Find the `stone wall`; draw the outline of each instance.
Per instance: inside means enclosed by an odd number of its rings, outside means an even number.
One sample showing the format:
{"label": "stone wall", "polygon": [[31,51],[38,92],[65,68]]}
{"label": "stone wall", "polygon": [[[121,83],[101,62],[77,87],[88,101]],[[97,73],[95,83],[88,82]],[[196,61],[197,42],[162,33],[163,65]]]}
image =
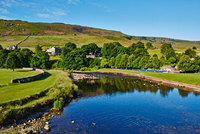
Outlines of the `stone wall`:
{"label": "stone wall", "polygon": [[42,69],[38,69],[28,68],[22,68],[24,69],[28,70],[27,69],[38,71],[41,73],[34,76],[27,77],[16,79],[11,80],[11,83],[24,83],[32,81],[38,79],[44,75],[45,73]]}

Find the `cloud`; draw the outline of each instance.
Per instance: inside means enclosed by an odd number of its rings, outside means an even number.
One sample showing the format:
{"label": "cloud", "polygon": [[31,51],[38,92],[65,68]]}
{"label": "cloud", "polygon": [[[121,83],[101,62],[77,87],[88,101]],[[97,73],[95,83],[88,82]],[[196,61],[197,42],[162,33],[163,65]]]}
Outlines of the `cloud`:
{"label": "cloud", "polygon": [[3,14],[8,14],[9,13],[7,9],[1,8],[0,9],[0,13]]}
{"label": "cloud", "polygon": [[49,18],[51,16],[49,14],[45,14],[40,13],[36,14],[38,17],[45,18]]}
{"label": "cloud", "polygon": [[108,13],[113,12],[113,10],[106,6],[102,4],[96,3],[89,3],[94,6],[102,9],[103,11]]}
{"label": "cloud", "polygon": [[79,0],[68,0],[68,4],[75,4],[75,5],[79,3],[81,1]]}
{"label": "cloud", "polygon": [[59,9],[54,9],[56,10],[52,11],[52,14],[56,16],[65,16],[66,14],[67,13],[63,10]]}
{"label": "cloud", "polygon": [[0,15],[0,19],[9,20],[14,20],[16,18],[11,18],[6,16]]}
{"label": "cloud", "polygon": [[1,0],[0,3],[2,5],[6,7],[11,7],[14,2],[15,4],[15,0]]}

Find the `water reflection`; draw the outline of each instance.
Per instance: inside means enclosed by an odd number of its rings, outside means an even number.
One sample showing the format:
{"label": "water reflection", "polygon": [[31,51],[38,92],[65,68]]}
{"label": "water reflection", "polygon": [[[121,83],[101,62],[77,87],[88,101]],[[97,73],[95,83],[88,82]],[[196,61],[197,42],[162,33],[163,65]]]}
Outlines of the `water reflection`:
{"label": "water reflection", "polygon": [[[105,74],[101,76],[101,79],[91,80],[87,79],[81,80],[75,82],[78,86],[80,90],[82,90],[85,96],[99,95],[102,94],[112,95],[116,93],[122,93],[138,91],[139,92],[143,92],[158,93],[162,96],[166,98],[169,94],[174,88],[167,86],[162,85],[146,81],[131,77],[127,77],[117,76],[112,75],[106,76]],[[187,97],[191,92],[178,89],[178,92],[181,97]],[[195,95],[199,95],[198,93],[194,93]]]}

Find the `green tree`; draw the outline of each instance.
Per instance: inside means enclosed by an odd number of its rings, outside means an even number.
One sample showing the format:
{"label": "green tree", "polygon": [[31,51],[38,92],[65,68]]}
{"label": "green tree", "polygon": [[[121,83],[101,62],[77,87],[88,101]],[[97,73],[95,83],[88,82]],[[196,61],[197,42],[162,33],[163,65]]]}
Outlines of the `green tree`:
{"label": "green tree", "polygon": [[3,50],[3,48],[1,44],[0,46],[0,50]]}
{"label": "green tree", "polygon": [[196,51],[195,51],[190,48],[185,51],[185,55],[187,55],[191,58],[194,58],[196,55]]}
{"label": "green tree", "polygon": [[32,59],[30,64],[32,68],[33,67],[40,68],[42,69],[46,69],[50,68],[50,63],[49,58],[50,58],[47,52],[40,52],[36,54],[35,54]]}
{"label": "green tree", "polygon": [[35,53],[38,53],[42,51],[42,47],[40,45],[36,45],[35,48]]}
{"label": "green tree", "polygon": [[159,60],[157,55],[155,55],[157,54],[153,55],[153,57],[151,57],[148,64],[148,68],[156,69],[160,69],[161,65],[161,64],[160,60]]}
{"label": "green tree", "polygon": [[166,43],[162,45],[161,48],[161,52],[164,56],[165,54],[165,56],[167,60],[171,57],[174,57],[175,59],[176,55],[175,52],[171,44]]}
{"label": "green tree", "polygon": [[7,58],[6,61],[6,68],[12,69],[14,72],[14,70],[18,65],[19,60],[15,52],[10,52],[12,53],[9,53]]}
{"label": "green tree", "polygon": [[146,69],[148,68],[148,64],[150,57],[151,56],[144,56],[140,59],[139,64],[139,68]]}
{"label": "green tree", "polygon": [[110,67],[114,67],[115,65],[115,58],[113,56],[109,61],[109,65]]}
{"label": "green tree", "polygon": [[86,52],[86,54],[94,54],[95,56],[99,56],[101,51],[101,50],[95,43],[91,43],[87,45],[83,45],[81,48],[82,50]]}
{"label": "green tree", "polygon": [[127,68],[128,58],[129,56],[127,54],[123,54],[125,55],[122,55],[121,60],[119,66],[122,67]]}
{"label": "green tree", "polygon": [[134,59],[135,61],[136,56],[133,54],[129,56],[128,59],[127,68],[132,68],[134,66],[132,66]]}
{"label": "green tree", "polygon": [[192,64],[191,63],[190,57],[188,55],[185,55],[181,56],[181,57],[177,65],[178,69],[178,70],[182,70],[183,72],[187,71],[191,71],[190,68]]}
{"label": "green tree", "polygon": [[192,49],[195,50],[198,48],[195,46],[194,45]]}
{"label": "green tree", "polygon": [[151,42],[147,42],[146,45],[147,49],[152,48],[153,48],[153,46]]}
{"label": "green tree", "polygon": [[103,68],[107,68],[109,65],[109,61],[105,58],[101,60],[101,67]]}
{"label": "green tree", "polygon": [[8,54],[9,51],[7,50],[2,49],[4,50],[0,50],[0,67],[2,67],[3,68],[6,62],[6,61]]}
{"label": "green tree", "polygon": [[172,63],[176,63],[176,59],[174,57],[170,57],[168,60],[168,62]]}
{"label": "green tree", "polygon": [[25,48],[23,49],[20,50],[20,51],[22,58],[22,66],[25,67],[30,67],[30,64],[33,56],[33,52],[29,49]]}
{"label": "green tree", "polygon": [[116,68],[120,68],[120,64],[122,56],[122,54],[121,54],[117,55],[117,57],[115,59],[115,66]]}
{"label": "green tree", "polygon": [[65,44],[65,45],[62,49],[62,57],[64,57],[69,53],[77,48],[76,45],[76,44],[69,42]]}

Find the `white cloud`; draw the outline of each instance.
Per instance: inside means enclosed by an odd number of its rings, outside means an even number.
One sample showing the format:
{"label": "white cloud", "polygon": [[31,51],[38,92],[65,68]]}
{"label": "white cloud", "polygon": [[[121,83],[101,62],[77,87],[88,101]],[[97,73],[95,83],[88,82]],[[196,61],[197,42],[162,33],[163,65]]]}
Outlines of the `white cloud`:
{"label": "white cloud", "polygon": [[7,9],[1,8],[0,9],[0,13],[3,14],[8,14],[9,13]]}
{"label": "white cloud", "polygon": [[105,12],[108,12],[109,13],[114,11],[110,8],[102,4],[96,3],[89,3],[92,5],[101,9]]}
{"label": "white cloud", "polygon": [[15,0],[1,0],[0,3],[2,5],[6,7],[11,7],[14,2],[15,4]]}
{"label": "white cloud", "polygon": [[77,4],[81,1],[79,0],[68,0],[68,3],[71,4]]}
{"label": "white cloud", "polygon": [[45,14],[40,13],[36,14],[38,17],[45,18],[49,18],[51,16],[49,14]]}
{"label": "white cloud", "polygon": [[14,20],[16,18],[11,18],[6,16],[0,15],[0,19],[9,20]]}

